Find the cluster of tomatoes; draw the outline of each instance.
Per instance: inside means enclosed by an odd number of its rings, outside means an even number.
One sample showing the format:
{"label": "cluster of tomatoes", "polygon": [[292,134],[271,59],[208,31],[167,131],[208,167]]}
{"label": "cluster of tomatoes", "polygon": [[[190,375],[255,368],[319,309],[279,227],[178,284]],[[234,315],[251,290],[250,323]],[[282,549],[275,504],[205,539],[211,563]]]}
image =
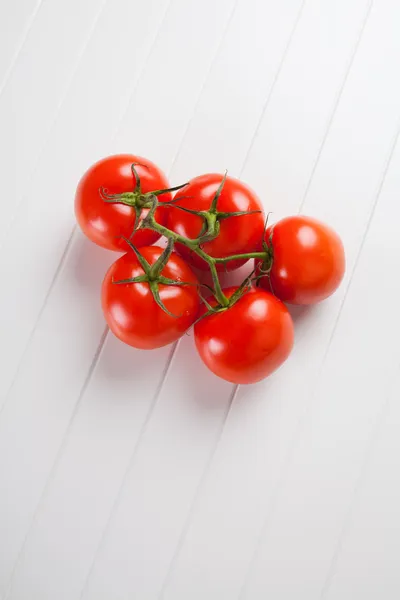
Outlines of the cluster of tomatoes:
{"label": "cluster of tomatoes", "polygon": [[[330,227],[314,219],[303,216],[288,217],[267,228],[261,201],[249,187],[237,179],[217,174],[200,175],[181,187],[171,188],[163,172],[149,160],[131,155],[115,155],[99,161],[84,174],[78,185],[75,201],[76,217],[81,228],[89,239],[107,249],[123,252],[106,273],[102,288],[102,306],[109,328],[122,341],[136,348],[153,349],[175,342],[194,324],[194,339],[200,357],[215,375],[234,383],[253,383],[266,377],[280,366],[290,354],[294,339],[294,328],[291,316],[284,303],[307,305],[319,302],[333,293],[341,282],[345,269],[344,249],[340,238]],[[252,271],[240,286],[221,288],[219,273],[236,269],[251,259]],[[168,241],[166,249],[153,245],[163,235]],[[211,271],[213,286],[205,285],[204,270]]]}

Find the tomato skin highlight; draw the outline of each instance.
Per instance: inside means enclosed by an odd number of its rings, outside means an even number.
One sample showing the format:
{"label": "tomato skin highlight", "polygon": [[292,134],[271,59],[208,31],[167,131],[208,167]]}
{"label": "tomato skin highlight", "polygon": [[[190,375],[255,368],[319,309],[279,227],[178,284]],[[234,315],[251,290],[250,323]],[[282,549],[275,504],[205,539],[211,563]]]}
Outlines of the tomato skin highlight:
{"label": "tomato skin highlight", "polygon": [[[143,349],[152,349],[162,347],[179,339],[195,321],[199,310],[198,280],[189,267],[180,256],[173,252],[162,272],[163,276],[179,281],[184,281],[194,285],[184,286],[159,284],[159,291],[161,299],[168,310],[178,316],[173,317],[165,313],[156,303],[147,282],[122,284],[112,283],[117,281],[143,275],[144,272],[135,255],[132,251],[118,258],[111,266],[106,274],[102,287],[102,306],[105,318],[112,332],[123,342],[136,348]],[[156,246],[141,247],[141,253],[151,265],[155,263],[163,249]]]}
{"label": "tomato skin highlight", "polygon": [[[253,287],[232,306],[223,312],[207,316],[197,322],[194,329],[196,347],[202,360],[213,373],[223,379],[236,384],[250,384],[261,380],[273,373],[288,357],[294,344],[294,328],[291,316],[284,304],[270,293],[261,289]],[[232,287],[223,290],[228,299],[237,288]]]}
{"label": "tomato skin highlight", "polygon": [[267,276],[259,279],[259,285],[265,289],[272,290],[275,295],[283,301],[291,304],[308,305],[320,302],[330,296],[339,287],[345,272],[345,253],[341,239],[332,228],[313,218],[299,215],[285,218],[269,228],[265,238],[268,244],[272,233],[273,262],[270,274],[270,281]]}
{"label": "tomato skin highlight", "polygon": [[[257,214],[245,215],[227,218],[220,221],[220,231],[218,237],[202,245],[202,249],[211,256],[220,258],[234,254],[251,252],[261,250],[261,246],[264,228],[264,216],[261,202],[255,193],[244,183],[231,177],[227,177],[217,204],[218,212],[261,211]],[[213,198],[223,178],[222,174],[206,174],[193,178],[189,184],[177,193],[175,197],[188,196],[175,203],[181,206],[199,211],[205,211],[210,208]],[[187,213],[176,208],[170,208],[167,224],[168,228],[192,240],[199,236],[204,221],[201,217]],[[180,244],[176,244],[176,248],[179,253],[190,265],[206,271],[208,267],[204,260],[188,248]],[[219,271],[236,269],[246,263],[247,259],[226,262],[226,266],[216,265]]]}
{"label": "tomato skin highlight", "polygon": [[[118,203],[107,203],[100,197],[99,188],[106,188],[109,194],[114,194],[134,191],[135,183],[131,168],[132,163],[138,163],[136,170],[140,178],[142,194],[170,187],[167,179],[163,172],[150,160],[130,154],[122,154],[107,157],[97,162],[89,168],[78,183],[75,198],[75,212],[78,223],[85,235],[93,242],[107,249],[126,252],[129,248],[121,236],[130,239],[135,223],[135,211],[133,207]],[[159,234],[150,230],[139,230],[134,235],[131,241],[138,247],[152,244],[160,238]],[[156,213],[156,218],[159,223],[165,225],[169,211],[165,208],[159,208]],[[158,196],[159,202],[169,202],[172,198],[171,192]],[[149,210],[143,210],[142,217],[146,215]]]}

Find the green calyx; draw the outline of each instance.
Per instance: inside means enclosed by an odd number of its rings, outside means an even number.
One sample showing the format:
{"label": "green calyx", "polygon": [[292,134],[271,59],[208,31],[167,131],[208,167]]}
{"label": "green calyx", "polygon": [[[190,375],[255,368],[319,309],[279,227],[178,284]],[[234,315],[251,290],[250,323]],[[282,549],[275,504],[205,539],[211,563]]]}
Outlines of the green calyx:
{"label": "green calyx", "polygon": [[218,211],[217,206],[218,202],[227,178],[227,170],[225,173],[219,186],[213,198],[210,208],[206,210],[199,211],[182,206],[176,202],[188,196],[182,196],[175,199],[169,203],[166,204],[177,209],[197,216],[203,219],[203,226],[197,240],[199,246],[218,237],[220,230],[220,222],[226,219],[260,213],[261,211],[258,210],[248,211],[224,212]]}
{"label": "green calyx", "polygon": [[102,186],[99,190],[100,196],[104,202],[112,204],[114,203],[123,204],[139,210],[151,207],[151,197],[157,197],[163,194],[173,192],[181,189],[187,185],[187,183],[170,188],[161,189],[146,193],[142,193],[140,177],[136,169],[137,165],[148,169],[148,166],[138,163],[133,163],[131,166],[131,170],[134,178],[135,184],[133,191],[114,194],[109,194],[107,189]]}
{"label": "green calyx", "polygon": [[262,244],[263,251],[264,257],[259,264],[257,268],[256,273],[254,280],[256,285],[258,286],[261,279],[265,277],[268,277],[270,285],[272,291],[271,280],[270,282],[271,272],[274,260],[273,237],[273,228],[272,228],[267,240],[266,237],[266,231],[268,223],[269,213],[268,214],[265,223]]}
{"label": "green calyx", "polygon": [[248,292],[251,287],[252,283],[255,279],[254,278],[255,268],[245,280],[241,284],[232,295],[229,299],[224,296],[227,302],[226,304],[219,303],[215,306],[213,306],[199,293],[201,298],[207,309],[207,311],[197,319],[196,323],[209,316],[227,311],[233,306]]}
{"label": "green calyx", "polygon": [[[179,205],[178,201],[188,196],[181,196],[169,202],[163,202],[161,206],[169,206],[200,217],[203,221],[203,225],[197,239],[189,239],[171,230],[156,221],[156,211],[159,205],[158,195],[179,190],[185,187],[187,183],[167,189],[158,190],[142,194],[140,178],[136,169],[137,164],[132,164],[131,168],[135,183],[134,190],[118,194],[108,194],[106,189],[100,188],[99,192],[102,199],[108,203],[118,203],[127,205],[135,209],[135,223],[130,239],[124,238],[128,245],[135,254],[143,270],[144,274],[134,278],[112,282],[116,284],[131,284],[147,282],[155,301],[161,309],[169,315],[176,317],[165,306],[160,296],[159,285],[192,285],[194,284],[170,279],[161,274],[170,257],[176,242],[187,247],[207,263],[212,277],[213,287],[209,288],[217,303],[213,308],[201,294],[199,285],[198,294],[208,310],[201,318],[211,314],[222,312],[230,308],[246,293],[253,282],[257,282],[261,276],[268,275],[272,266],[273,256],[272,244],[265,241],[265,230],[263,236],[262,251],[239,254],[216,258],[211,256],[204,251],[203,245],[219,236],[221,221],[229,218],[240,217],[261,212],[257,210],[253,211],[224,212],[218,211],[218,202],[228,175],[226,171],[213,198],[210,208],[205,211],[198,211]],[[261,260],[263,264],[256,275],[252,272],[243,282],[231,297],[227,298],[223,292],[218,276],[217,265],[227,263],[233,260],[247,260],[252,258]],[[150,229],[167,238],[168,242],[167,246],[154,264],[151,266],[131,241],[137,229]],[[141,221],[142,209],[146,209],[147,213]]]}
{"label": "green calyx", "polygon": [[123,285],[141,283],[148,283],[150,290],[157,305],[168,315],[175,318],[180,316],[172,313],[167,309],[160,296],[159,285],[176,285],[180,286],[192,284],[187,283],[162,276],[162,272],[166,265],[173,250],[174,242],[170,239],[167,246],[155,263],[151,265],[132,242],[126,238],[123,238],[128,245],[137,257],[138,261],[144,272],[144,274],[133,278],[129,278],[112,282],[116,285]]}

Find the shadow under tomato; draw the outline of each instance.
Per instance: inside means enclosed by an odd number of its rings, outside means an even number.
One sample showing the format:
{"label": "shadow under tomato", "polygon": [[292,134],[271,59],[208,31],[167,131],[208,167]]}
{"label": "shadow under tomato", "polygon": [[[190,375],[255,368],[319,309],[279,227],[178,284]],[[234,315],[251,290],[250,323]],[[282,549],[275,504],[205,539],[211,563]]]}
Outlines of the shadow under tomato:
{"label": "shadow under tomato", "polygon": [[299,325],[305,322],[311,318],[313,313],[313,306],[288,305],[286,305],[292,317],[293,321],[295,325]]}
{"label": "shadow under tomato", "polygon": [[119,253],[106,250],[92,243],[77,229],[74,234],[69,259],[73,265],[72,273],[74,274],[73,281],[80,289],[88,289],[92,291],[94,287],[98,290],[101,285],[106,272],[111,264],[121,256]]}
{"label": "shadow under tomato", "polygon": [[[180,393],[189,402],[193,403],[206,412],[216,410],[220,411],[221,407],[225,405],[232,389],[231,384],[215,376],[204,364],[200,358],[195,347],[193,329],[190,329],[188,333],[183,336],[180,341],[174,357],[174,361],[179,362],[179,381],[177,381]],[[174,377],[178,377],[178,370],[177,368]],[[170,367],[174,369],[174,363]]]}
{"label": "shadow under tomato", "polygon": [[132,397],[136,397],[147,392],[149,388],[153,386],[154,379],[160,377],[172,351],[172,346],[146,351],[137,349],[123,343],[114,336],[111,331],[108,331],[103,350],[99,360],[98,367],[99,376],[105,380],[116,382],[122,382],[126,392],[126,381],[132,381]]}

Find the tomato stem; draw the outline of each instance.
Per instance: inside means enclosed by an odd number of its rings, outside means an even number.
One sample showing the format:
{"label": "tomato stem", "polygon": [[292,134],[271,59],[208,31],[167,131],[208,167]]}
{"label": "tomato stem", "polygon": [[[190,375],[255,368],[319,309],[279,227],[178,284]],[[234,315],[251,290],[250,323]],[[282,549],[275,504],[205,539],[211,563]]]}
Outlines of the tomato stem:
{"label": "tomato stem", "polygon": [[181,315],[176,315],[170,312],[165,305],[162,300],[160,296],[158,285],[158,282],[149,280],[148,284],[152,293],[153,297],[155,301],[162,310],[171,317],[177,318]]}
{"label": "tomato stem", "polygon": [[165,249],[154,264],[151,267],[148,273],[149,280],[157,280],[157,279],[166,265],[172,253],[174,246],[174,241],[171,237],[168,241],[167,247]]}
{"label": "tomato stem", "polygon": [[176,186],[169,188],[162,189],[153,191],[147,194],[150,195],[159,196],[159,195],[171,192],[177,191],[183,188],[188,185],[189,182],[186,182],[186,183]]}
{"label": "tomato stem", "polygon": [[248,253],[231,255],[226,257],[222,257],[214,258],[215,263],[223,263],[228,262],[234,260],[240,260],[259,259],[263,260],[268,259],[268,253],[263,251],[258,252],[252,252]]}
{"label": "tomato stem", "polygon": [[198,246],[195,250],[194,250],[199,257],[203,258],[207,263],[210,269],[211,274],[213,282],[214,288],[213,292],[216,299],[221,306],[225,307],[229,305],[229,300],[224,294],[219,280],[218,273],[216,267],[215,259],[207,254]]}
{"label": "tomato stem", "polygon": [[[114,283],[127,283],[143,281],[148,281],[153,296],[158,305],[168,314],[173,316],[166,308],[161,300],[158,289],[158,283],[170,284],[174,283],[166,280],[161,274],[169,259],[176,242],[188,248],[207,263],[213,280],[213,286],[211,290],[219,305],[213,310],[219,310],[229,307],[243,295],[253,279],[254,271],[246,278],[233,296],[229,299],[224,295],[218,276],[217,265],[236,260],[258,259],[262,262],[260,272],[264,275],[269,273],[272,265],[273,256],[272,247],[268,246],[263,237],[262,246],[264,250],[215,258],[209,255],[202,248],[203,244],[216,238],[220,232],[220,220],[235,217],[242,217],[262,211],[218,212],[217,207],[218,201],[223,189],[227,176],[227,170],[214,196],[209,210],[203,211],[197,211],[175,204],[176,201],[185,197],[178,198],[166,203],[158,202],[158,196],[164,193],[180,190],[188,184],[173,187],[144,194],[141,193],[140,179],[135,167],[141,165],[131,164],[132,171],[135,181],[135,187],[133,192],[111,195],[102,187],[99,191],[102,199],[107,202],[127,204],[133,207],[136,213],[135,226],[131,239],[137,229],[150,229],[167,238],[168,242],[167,246],[154,265],[150,266],[131,241],[124,238],[127,243],[135,253],[145,273],[134,280],[126,280]],[[203,219],[203,226],[198,237],[194,239],[187,238],[171,230],[157,222],[155,216],[157,207],[162,205],[176,208],[198,216]],[[139,216],[143,207],[150,210],[138,227]]]}
{"label": "tomato stem", "polygon": [[217,204],[227,178],[227,169],[224,174],[223,178],[214,196],[210,207],[209,212],[212,213],[216,214],[217,212]]}

